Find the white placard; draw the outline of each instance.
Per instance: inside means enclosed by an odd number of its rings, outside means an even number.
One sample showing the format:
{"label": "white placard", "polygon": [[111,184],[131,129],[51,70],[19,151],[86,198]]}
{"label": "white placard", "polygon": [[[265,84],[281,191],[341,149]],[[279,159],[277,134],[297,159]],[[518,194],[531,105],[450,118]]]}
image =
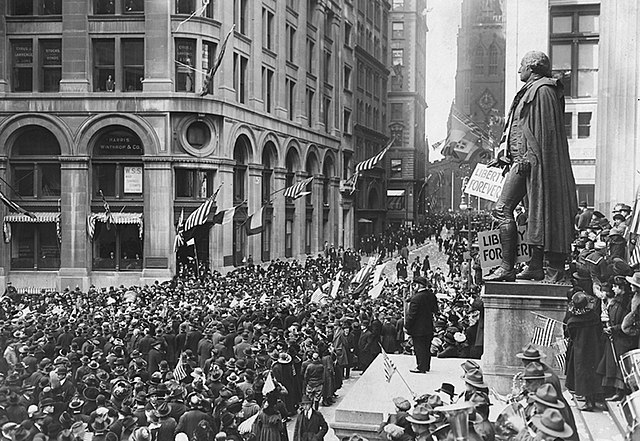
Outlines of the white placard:
{"label": "white placard", "polygon": [[478,163],[464,190],[465,193],[495,202],[497,201],[501,193],[505,177],[502,174],[502,169],[493,167],[489,168],[484,164]]}
{"label": "white placard", "polygon": [[[500,265],[502,260],[502,247],[499,234],[499,230],[491,230],[489,231],[483,231],[478,233],[479,254],[480,265],[484,274],[488,273],[488,270]],[[530,261],[530,252],[529,245],[523,241],[526,231],[526,226],[518,226],[516,253],[516,263],[522,263]]]}
{"label": "white placard", "polygon": [[124,166],[124,193],[133,194],[141,194],[143,191],[143,170],[142,166]]}

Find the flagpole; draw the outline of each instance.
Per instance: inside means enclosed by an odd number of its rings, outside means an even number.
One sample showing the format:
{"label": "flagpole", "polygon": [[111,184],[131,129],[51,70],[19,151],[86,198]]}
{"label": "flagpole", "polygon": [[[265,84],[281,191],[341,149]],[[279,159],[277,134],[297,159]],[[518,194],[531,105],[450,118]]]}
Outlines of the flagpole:
{"label": "flagpole", "polygon": [[193,239],[193,245],[194,253],[196,264],[196,275],[198,279],[200,278],[199,271],[199,262],[197,253],[197,249],[195,240],[195,236]]}
{"label": "flagpole", "polygon": [[556,322],[561,324],[566,327],[567,325],[563,322],[553,318],[545,316],[545,315],[532,311],[530,311],[530,312],[538,317],[539,317]]}
{"label": "flagpole", "polygon": [[[400,372],[395,366],[395,364],[393,364],[394,370],[398,375],[401,379],[411,394],[414,400],[418,398],[417,394],[413,391],[404,378]],[[383,346],[379,343],[382,352],[385,353]],[[386,356],[388,357],[388,353]]]}

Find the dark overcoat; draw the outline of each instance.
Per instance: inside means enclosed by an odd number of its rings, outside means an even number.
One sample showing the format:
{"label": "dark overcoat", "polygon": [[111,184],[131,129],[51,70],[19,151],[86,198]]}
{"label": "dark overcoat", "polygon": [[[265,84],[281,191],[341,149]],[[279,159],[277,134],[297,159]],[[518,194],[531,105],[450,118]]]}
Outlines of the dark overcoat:
{"label": "dark overcoat", "polygon": [[574,219],[578,209],[575,190],[575,183],[570,160],[567,140],[564,128],[564,115],[565,103],[562,83],[555,79],[543,77],[535,81],[522,98],[524,102],[520,118],[522,127],[524,156],[531,163],[531,171],[527,179],[528,213],[528,224],[526,242],[532,245],[543,246],[546,252],[571,253],[571,243],[574,237]]}

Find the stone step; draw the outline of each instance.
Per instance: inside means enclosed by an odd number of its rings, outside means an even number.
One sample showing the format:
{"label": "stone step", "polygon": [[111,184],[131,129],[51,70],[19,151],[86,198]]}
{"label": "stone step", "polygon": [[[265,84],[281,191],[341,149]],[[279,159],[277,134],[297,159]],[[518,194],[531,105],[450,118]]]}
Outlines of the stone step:
{"label": "stone step", "polygon": [[584,405],[584,401],[577,401],[569,391],[564,391],[565,397],[570,405],[575,418],[580,440],[583,441],[625,441],[625,436],[617,421],[620,417],[611,411],[611,406],[608,411],[599,410],[592,412],[581,411],[580,407]]}

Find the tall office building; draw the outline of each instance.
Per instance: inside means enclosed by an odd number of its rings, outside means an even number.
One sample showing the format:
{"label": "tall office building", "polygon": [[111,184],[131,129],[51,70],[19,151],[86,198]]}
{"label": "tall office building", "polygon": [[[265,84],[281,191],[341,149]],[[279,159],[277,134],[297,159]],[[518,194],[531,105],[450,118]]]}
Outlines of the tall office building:
{"label": "tall office building", "polygon": [[[33,217],[2,207],[5,245],[0,251],[0,279],[18,286],[80,286],[146,282],[169,277],[175,272],[174,235],[180,213],[186,218],[220,187],[213,211],[236,207],[232,221],[214,226],[210,221],[186,233],[195,238],[196,246],[180,248],[178,259],[196,257],[214,267],[238,265],[250,255],[257,262],[318,252],[325,241],[348,247],[353,244],[354,208],[340,190],[342,180],[350,176],[356,159],[375,150],[384,131],[385,66],[377,60],[386,58],[386,7],[383,3],[374,8],[364,1],[276,0],[212,0],[205,4],[195,0],[5,0],[0,16],[0,176],[4,181],[0,186],[7,197],[32,213]],[[314,179],[306,188],[310,195],[294,200],[283,197],[282,190],[312,175]],[[206,80],[231,25],[235,25],[220,67],[204,95]],[[263,233],[247,236],[245,227],[249,215],[263,212]],[[107,205],[112,216],[109,223],[105,216]]]}
{"label": "tall office building", "polygon": [[427,149],[425,136],[426,86],[426,74],[427,0],[393,0],[389,21],[391,78],[388,95],[390,136],[396,139],[386,158],[387,186],[386,195],[387,221],[392,227],[422,221],[425,210],[425,177],[427,158]]}

